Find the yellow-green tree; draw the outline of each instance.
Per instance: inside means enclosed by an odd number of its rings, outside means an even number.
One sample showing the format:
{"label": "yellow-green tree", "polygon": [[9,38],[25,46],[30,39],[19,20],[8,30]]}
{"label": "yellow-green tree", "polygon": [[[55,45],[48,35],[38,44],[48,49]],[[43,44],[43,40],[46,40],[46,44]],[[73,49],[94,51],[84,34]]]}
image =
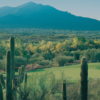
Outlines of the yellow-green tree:
{"label": "yellow-green tree", "polygon": [[56,46],[56,50],[60,52],[62,52],[64,48],[63,44],[59,42],[58,43]]}

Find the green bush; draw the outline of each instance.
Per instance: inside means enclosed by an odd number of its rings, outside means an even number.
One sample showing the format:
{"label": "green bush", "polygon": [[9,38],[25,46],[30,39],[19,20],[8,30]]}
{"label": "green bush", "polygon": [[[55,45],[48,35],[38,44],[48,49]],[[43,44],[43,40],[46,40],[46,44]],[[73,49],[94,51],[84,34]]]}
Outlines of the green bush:
{"label": "green bush", "polygon": [[73,63],[74,59],[73,57],[69,56],[56,56],[58,57],[54,58],[54,62],[55,60],[59,65],[60,66],[64,66],[65,63]]}
{"label": "green bush", "polygon": [[30,60],[29,58],[29,63],[32,64],[33,64],[38,61],[38,58],[31,58]]}
{"label": "green bush", "polygon": [[20,56],[21,55],[21,51],[19,47],[18,49],[16,46],[15,50],[15,54],[16,56]]}
{"label": "green bush", "polygon": [[96,56],[96,61],[99,61],[100,63],[100,51],[97,51]]}
{"label": "green bush", "polygon": [[1,59],[3,60],[0,60],[0,70],[4,70],[5,72],[5,59]]}
{"label": "green bush", "polygon": [[0,53],[0,59],[3,59],[3,55],[4,54]]}
{"label": "green bush", "polygon": [[88,49],[86,50],[80,51],[83,53],[80,55],[86,56],[89,62],[90,59],[91,62],[95,62],[100,61],[100,56],[99,58],[100,52],[98,49]]}
{"label": "green bush", "polygon": [[43,60],[42,61],[38,61],[35,63],[43,66],[49,65],[49,60]]}
{"label": "green bush", "polygon": [[79,60],[80,58],[81,51],[79,50],[75,50],[77,51],[71,51],[72,55],[75,56],[75,60]]}
{"label": "green bush", "polygon": [[68,56],[70,55],[69,51],[65,51],[64,50],[63,55]]}
{"label": "green bush", "polygon": [[27,58],[25,58],[21,56],[15,56],[15,66],[17,67],[21,67],[19,66],[24,65],[24,67],[27,63]]}
{"label": "green bush", "polygon": [[41,56],[41,54],[40,53],[36,53],[34,54],[33,54],[31,58],[28,60],[30,64],[33,64],[37,62],[37,61],[41,61],[45,59]]}
{"label": "green bush", "polygon": [[40,53],[36,53],[32,55],[32,58],[36,58],[41,56],[41,54]]}
{"label": "green bush", "polygon": [[52,56],[51,54],[47,52],[43,52],[42,55],[43,56],[45,60],[49,60],[53,57]]}

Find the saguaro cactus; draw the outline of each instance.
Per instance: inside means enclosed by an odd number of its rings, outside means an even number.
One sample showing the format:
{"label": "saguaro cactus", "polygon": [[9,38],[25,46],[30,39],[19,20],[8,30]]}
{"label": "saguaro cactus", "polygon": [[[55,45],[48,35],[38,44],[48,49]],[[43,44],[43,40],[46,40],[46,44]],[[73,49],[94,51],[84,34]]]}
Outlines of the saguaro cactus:
{"label": "saguaro cactus", "polygon": [[2,86],[5,87],[5,84],[4,79],[2,74],[0,72],[0,100],[3,100],[3,91]]}
{"label": "saguaro cactus", "polygon": [[25,73],[24,78],[24,91],[26,91],[27,85],[27,73]]}
{"label": "saguaro cactus", "polygon": [[66,89],[66,80],[63,80],[63,89],[62,100],[67,100]]}
{"label": "saguaro cactus", "polygon": [[11,55],[10,51],[7,51],[6,56],[6,100],[12,100],[12,84],[11,71],[11,61],[10,57]]}
{"label": "saguaro cactus", "polygon": [[24,78],[24,70],[25,68],[23,64],[22,66],[18,68],[18,72],[19,76],[18,75],[19,79],[19,83],[22,83]]}
{"label": "saguaro cactus", "polygon": [[[15,76],[15,72],[14,61],[14,54],[15,44],[14,37],[11,37],[10,41],[10,45],[11,57],[11,79],[13,80],[12,84],[14,85],[15,81],[14,83]],[[12,85],[12,93],[13,97],[12,95],[13,99],[14,100],[16,100],[17,96],[16,92],[13,87]]]}
{"label": "saguaro cactus", "polygon": [[[16,87],[17,83],[19,83],[19,90],[20,94],[19,94],[21,98],[22,91],[21,93],[21,84],[23,81],[23,79],[25,79],[24,84],[25,85],[24,88],[25,91],[27,80],[27,75],[26,73],[24,77],[24,73],[25,67],[23,65],[19,68],[18,72],[19,74],[18,79],[15,79],[15,75],[14,60],[14,48],[15,44],[14,39],[15,38],[11,37],[10,42],[10,51],[7,51],[6,56],[6,67],[5,65],[6,73],[6,83],[5,85],[4,79],[2,74],[0,74],[0,100],[3,100],[3,91],[2,86],[5,88],[6,85],[6,100],[17,100],[16,90],[18,93],[17,89],[17,85]],[[25,97],[27,97],[26,95]]]}
{"label": "saguaro cactus", "polygon": [[13,80],[15,76],[15,74],[14,61],[14,54],[15,44],[14,37],[11,37],[10,41],[10,45],[11,57],[11,67],[12,71],[11,76]]}
{"label": "saguaro cactus", "polygon": [[24,76],[24,70],[25,68],[22,64],[22,66],[18,68],[18,75],[19,73],[18,79],[19,83],[18,81],[19,87],[19,91],[20,95],[19,93],[19,99],[21,99],[21,83],[23,82]]}
{"label": "saguaro cactus", "polygon": [[3,91],[1,83],[0,86],[0,100],[3,100]]}
{"label": "saguaro cactus", "polygon": [[88,90],[88,69],[87,58],[83,57],[81,61],[81,67],[80,80],[80,92],[81,100],[87,100]]}

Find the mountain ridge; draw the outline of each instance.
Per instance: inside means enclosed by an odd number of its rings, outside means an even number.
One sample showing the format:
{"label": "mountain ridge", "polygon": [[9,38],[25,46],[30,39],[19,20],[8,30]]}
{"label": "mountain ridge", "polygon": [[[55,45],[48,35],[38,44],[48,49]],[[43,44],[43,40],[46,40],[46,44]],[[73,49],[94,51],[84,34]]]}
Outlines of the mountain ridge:
{"label": "mountain ridge", "polygon": [[78,16],[76,16],[66,11],[62,11],[58,10],[55,8],[48,5],[37,4],[32,2],[31,2],[15,7],[8,7],[8,6],[0,8],[0,28],[37,28],[56,29],[73,30],[88,30],[93,31],[100,30],[100,21],[99,21],[95,19],[89,18]]}

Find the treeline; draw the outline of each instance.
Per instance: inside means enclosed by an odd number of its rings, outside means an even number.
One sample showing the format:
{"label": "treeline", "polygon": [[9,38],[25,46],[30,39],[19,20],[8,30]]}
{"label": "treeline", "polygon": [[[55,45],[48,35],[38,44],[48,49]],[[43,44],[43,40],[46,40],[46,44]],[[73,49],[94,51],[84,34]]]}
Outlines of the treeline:
{"label": "treeline", "polygon": [[[86,39],[86,38],[82,36],[78,36],[68,40],[66,39],[62,41],[64,42],[54,41],[47,41],[43,40],[36,43],[33,43],[29,41],[28,43],[23,42],[20,38],[17,37],[15,40],[15,65],[16,67],[20,67],[21,65],[34,64],[38,64],[42,66],[48,67],[63,66],[68,64],[69,63],[74,63],[75,60],[79,60],[82,58],[80,57],[86,56],[90,62],[95,62],[100,61],[100,40],[94,40]],[[2,70],[5,63],[5,58],[6,52],[9,48],[9,40],[5,40],[7,41],[0,41],[0,67]]]}

